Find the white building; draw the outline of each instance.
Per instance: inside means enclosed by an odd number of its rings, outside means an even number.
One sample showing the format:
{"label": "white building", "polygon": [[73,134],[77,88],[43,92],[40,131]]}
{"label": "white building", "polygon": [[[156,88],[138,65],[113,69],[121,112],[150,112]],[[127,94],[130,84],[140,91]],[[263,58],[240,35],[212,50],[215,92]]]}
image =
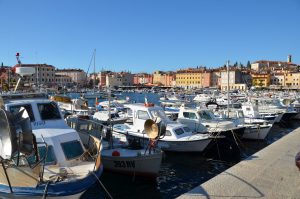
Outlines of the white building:
{"label": "white building", "polygon": [[58,69],[54,72],[58,75],[67,76],[71,77],[73,83],[77,84],[78,85],[83,86],[87,84],[87,76],[85,72],[81,69]]}

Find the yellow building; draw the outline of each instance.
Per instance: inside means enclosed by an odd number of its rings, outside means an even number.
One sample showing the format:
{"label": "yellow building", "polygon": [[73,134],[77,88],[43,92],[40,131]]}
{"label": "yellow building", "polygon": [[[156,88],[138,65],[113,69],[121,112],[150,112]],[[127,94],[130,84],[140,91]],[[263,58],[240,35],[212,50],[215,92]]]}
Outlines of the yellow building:
{"label": "yellow building", "polygon": [[300,86],[300,75],[299,71],[298,73],[293,73],[289,72],[291,73],[284,73],[284,86],[288,87],[289,88],[299,88]]}
{"label": "yellow building", "polygon": [[251,75],[252,77],[252,86],[259,87],[269,87],[271,82],[271,76],[270,74],[260,73],[261,74],[257,73],[255,73]]}
{"label": "yellow building", "polygon": [[203,69],[192,69],[191,68],[184,70],[180,70],[176,72],[176,86],[189,89],[190,88],[203,88],[203,78],[204,80],[203,73]]}

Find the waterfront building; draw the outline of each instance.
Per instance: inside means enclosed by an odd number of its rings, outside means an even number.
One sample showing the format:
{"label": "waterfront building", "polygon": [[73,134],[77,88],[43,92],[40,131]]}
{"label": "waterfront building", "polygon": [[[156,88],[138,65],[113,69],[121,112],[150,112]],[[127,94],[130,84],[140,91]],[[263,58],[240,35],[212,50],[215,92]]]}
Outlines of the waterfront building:
{"label": "waterfront building", "polygon": [[292,63],[292,56],[288,54],[287,61],[278,61],[266,60],[262,60],[256,61],[251,64],[251,69],[257,71],[263,71],[269,69],[281,68],[285,68],[293,70],[295,70],[299,67],[297,66],[299,65]]}
{"label": "waterfront building", "polygon": [[299,89],[300,87],[300,73],[298,72],[291,72],[289,73],[284,73],[284,81],[285,79],[284,86],[287,87],[289,89]]}
{"label": "waterfront building", "polygon": [[218,69],[214,69],[213,71],[212,69],[211,76],[211,87],[220,88],[221,80],[221,71]]}
{"label": "waterfront building", "polygon": [[134,74],[134,75],[133,79],[134,78],[133,82],[134,80],[133,84],[136,85],[143,84],[141,85],[148,84],[153,84],[153,75],[145,73],[137,73],[139,74]]}
{"label": "waterfront building", "polygon": [[[229,76],[228,73],[226,67],[221,70],[221,77],[220,86],[222,91],[227,91],[228,89],[228,81],[229,81],[229,88],[230,90],[234,90],[236,89],[241,90],[245,90],[247,89],[247,85],[243,79],[243,74],[241,70],[236,68],[237,67],[232,67],[229,69]],[[229,79],[230,80],[228,80],[228,75],[229,77]]]}
{"label": "waterfront building", "polygon": [[71,81],[79,86],[83,86],[87,85],[87,74],[81,69],[57,69],[55,72],[56,75],[64,76],[68,76],[73,80]]}
{"label": "waterfront building", "polygon": [[[29,76],[25,76],[23,79],[24,82],[29,85],[40,85],[50,87],[55,85],[55,67],[51,65],[43,64],[22,64],[22,67],[31,67],[35,69],[35,73]],[[18,64],[14,66],[14,68],[19,66],[19,64]]]}
{"label": "waterfront building", "polygon": [[106,75],[106,86],[109,87],[127,86],[133,86],[133,75],[131,73],[127,72],[121,72],[115,73],[117,72],[111,72]]}
{"label": "waterfront building", "polygon": [[270,86],[271,82],[271,77],[270,73],[252,73],[252,86],[258,87],[262,87],[266,88]]}
{"label": "waterfront building", "polygon": [[271,77],[271,85],[273,88],[277,88],[277,87],[279,88],[285,85],[285,81],[284,74],[283,72],[279,73],[273,73]]}
{"label": "waterfront building", "polygon": [[8,66],[4,66],[3,63],[0,68],[0,84],[1,90],[9,90],[10,87],[15,85],[19,77],[18,75],[14,73],[13,68]]}
{"label": "waterfront building", "polygon": [[99,81],[98,86],[100,88],[107,86],[106,85],[106,75],[109,73],[111,73],[111,71],[102,71],[98,73],[97,77]]}
{"label": "waterfront building", "polygon": [[174,72],[170,71],[166,72],[160,71],[155,71],[153,74],[153,84],[155,84],[161,86],[168,86],[166,87],[174,86],[175,84],[176,76]]}
{"label": "waterfront building", "polygon": [[56,74],[55,77],[55,81],[56,85],[64,87],[69,87],[73,85],[73,82],[71,77],[64,75],[60,75]]}
{"label": "waterfront building", "polygon": [[208,71],[203,67],[199,68],[190,68],[176,71],[176,86],[178,87],[187,88],[185,89],[201,88],[210,87],[211,85],[211,81],[212,75],[210,71]]}

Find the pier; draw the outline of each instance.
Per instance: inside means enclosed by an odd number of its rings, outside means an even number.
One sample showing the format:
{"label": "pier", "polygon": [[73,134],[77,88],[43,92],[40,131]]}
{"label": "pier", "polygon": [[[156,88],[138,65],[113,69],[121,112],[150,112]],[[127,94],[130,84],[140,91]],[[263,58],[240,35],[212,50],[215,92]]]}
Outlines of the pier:
{"label": "pier", "polygon": [[215,177],[184,194],[179,197],[180,199],[201,198],[213,199],[214,198],[275,198],[300,198],[300,172],[295,165],[295,156],[300,150],[300,128],[298,128],[287,135],[232,167],[221,173]]}

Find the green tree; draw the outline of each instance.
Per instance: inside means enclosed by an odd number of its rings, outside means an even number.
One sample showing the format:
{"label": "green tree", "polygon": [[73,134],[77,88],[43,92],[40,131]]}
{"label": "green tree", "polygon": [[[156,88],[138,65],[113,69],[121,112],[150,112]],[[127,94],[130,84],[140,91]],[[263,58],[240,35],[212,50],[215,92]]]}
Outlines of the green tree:
{"label": "green tree", "polygon": [[247,63],[247,68],[250,69],[251,68],[251,64],[249,60]]}

